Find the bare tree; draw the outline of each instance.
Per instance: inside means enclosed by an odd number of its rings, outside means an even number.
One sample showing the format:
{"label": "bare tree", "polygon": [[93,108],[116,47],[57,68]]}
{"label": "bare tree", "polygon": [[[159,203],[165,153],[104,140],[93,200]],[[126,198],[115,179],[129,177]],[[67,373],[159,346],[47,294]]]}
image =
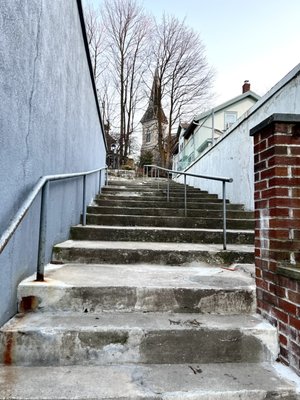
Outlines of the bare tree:
{"label": "bare tree", "polygon": [[100,16],[101,14],[100,9],[96,9],[92,4],[93,3],[88,3],[85,9],[85,22],[88,40],[89,47],[93,69],[94,78],[95,78],[97,88],[99,84],[99,79],[105,70],[104,56],[105,52],[106,43],[105,42],[105,28],[101,21]]}
{"label": "bare tree", "polygon": [[[162,159],[162,164],[168,166],[170,162],[171,149],[173,141],[172,138],[172,129],[175,123],[178,123],[180,119],[184,119],[202,105],[207,100],[212,83],[213,75],[212,69],[208,65],[205,55],[205,48],[197,33],[185,25],[185,21],[180,21],[174,17],[169,17],[164,15],[161,22],[156,25],[156,37],[154,50],[153,54],[156,66],[157,78],[159,83],[158,120],[159,151]],[[168,126],[167,135],[164,134],[162,121],[163,115],[163,106],[168,112]]]}
{"label": "bare tree", "polygon": [[111,72],[119,98],[120,122],[119,152],[120,152],[121,163],[125,163],[127,158],[130,144],[130,139],[133,132],[135,115],[136,109],[140,100],[141,86],[141,81],[144,68],[145,52],[147,41],[149,22],[148,18],[144,14],[143,9],[133,0],[106,0],[104,4],[103,17],[103,22],[106,28],[108,45],[107,54]]}
{"label": "bare tree", "polygon": [[[118,148],[121,164],[125,163],[130,151],[133,134],[136,129],[140,105],[145,99],[145,87],[149,87],[150,76],[149,70],[155,71],[152,76],[156,80],[155,93],[156,121],[158,136],[157,148],[161,159],[161,165],[169,166],[173,141],[172,130],[175,124],[193,114],[207,99],[210,90],[213,74],[207,63],[205,56],[205,49],[198,34],[185,25],[185,21],[180,21],[176,18],[163,15],[162,20],[158,23],[146,16],[136,0],[105,0],[101,10],[95,10],[91,4],[86,8],[86,24],[93,67],[105,126],[114,131],[114,136],[118,135]],[[168,124],[166,131],[166,120]]]}

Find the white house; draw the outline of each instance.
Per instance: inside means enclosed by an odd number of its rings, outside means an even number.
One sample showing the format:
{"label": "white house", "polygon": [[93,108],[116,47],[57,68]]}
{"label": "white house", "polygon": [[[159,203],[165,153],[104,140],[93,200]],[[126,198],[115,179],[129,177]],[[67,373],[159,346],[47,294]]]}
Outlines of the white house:
{"label": "white house", "polygon": [[[300,63],[283,78],[268,92],[257,102],[229,129],[224,133],[220,139],[216,141],[215,145],[206,149],[185,171],[192,174],[229,177],[233,179],[233,183],[228,184],[226,190],[226,195],[230,202],[244,204],[247,210],[254,210],[254,171],[253,138],[249,134],[250,130],[264,120],[274,113],[300,114]],[[197,187],[222,196],[222,185],[217,181],[187,177],[187,184]],[[183,182],[183,176],[177,178],[178,182]]]}
{"label": "white house", "polygon": [[210,146],[226,131],[249,109],[260,99],[260,96],[250,90],[250,85],[249,81],[245,81],[242,87],[242,94],[214,108],[195,117],[189,125],[183,129],[178,129],[178,146],[174,148],[173,159],[173,169],[178,170],[183,170],[189,166],[206,148]]}

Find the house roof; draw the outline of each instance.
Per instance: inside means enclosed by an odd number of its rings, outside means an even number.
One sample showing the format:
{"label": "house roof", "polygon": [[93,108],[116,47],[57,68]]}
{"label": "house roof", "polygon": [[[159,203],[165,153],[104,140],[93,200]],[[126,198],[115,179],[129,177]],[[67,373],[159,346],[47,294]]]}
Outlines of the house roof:
{"label": "house roof", "polygon": [[178,138],[182,130],[186,130],[189,126],[189,123],[185,122],[180,122],[177,129],[176,135]]}
{"label": "house roof", "polygon": [[[148,107],[142,118],[140,122],[143,124],[144,123],[150,121],[159,119],[158,118],[158,113],[160,101],[159,96],[160,83],[158,78],[157,69],[155,72],[152,88],[150,97]],[[162,123],[163,123],[167,124],[168,122],[163,110],[161,109]]]}
{"label": "house roof", "polygon": [[187,139],[191,136],[196,127],[199,126],[198,123],[199,121],[204,119],[208,117],[213,113],[211,112],[215,112],[215,113],[235,104],[246,98],[251,98],[256,101],[258,101],[261,97],[254,92],[252,91],[248,91],[244,93],[231,99],[223,103],[218,106],[211,109],[194,117],[192,121],[184,133],[184,138]]}
{"label": "house roof", "polygon": [[[192,134],[196,127],[199,126],[197,122],[194,119],[189,125],[187,129],[185,130],[184,135],[183,135],[185,139],[188,139]],[[209,115],[212,113],[207,114]]]}
{"label": "house roof", "polygon": [[253,99],[257,102],[260,98],[259,95],[252,91],[248,91],[244,93],[231,99],[223,103],[218,106],[213,108],[206,112],[200,114],[194,117],[194,121],[198,121],[204,118],[212,113],[212,111],[217,112],[230,106],[248,97]]}

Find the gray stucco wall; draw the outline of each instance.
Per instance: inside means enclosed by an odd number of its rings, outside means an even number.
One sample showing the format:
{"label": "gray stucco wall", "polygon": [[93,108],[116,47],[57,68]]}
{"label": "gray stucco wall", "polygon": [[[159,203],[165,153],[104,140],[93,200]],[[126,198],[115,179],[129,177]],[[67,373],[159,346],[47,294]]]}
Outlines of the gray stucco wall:
{"label": "gray stucco wall", "polygon": [[[94,169],[105,165],[105,147],[88,65],[76,0],[1,0],[0,5],[0,199],[0,236],[30,190],[42,175],[78,172]],[[8,245],[0,256],[0,326],[16,312],[16,289],[19,281],[35,271],[39,218],[40,199],[38,197],[32,207]],[[47,243],[47,256],[49,260],[53,244],[68,238],[70,226],[79,222],[82,204],[82,177],[68,181],[52,183],[50,190],[51,205],[49,215],[49,225]],[[98,177],[94,175],[87,178],[87,202],[91,201],[97,190]]]}
{"label": "gray stucco wall", "polygon": [[[254,171],[253,138],[249,136],[250,129],[255,126],[274,113],[283,113],[300,114],[300,63],[294,68],[251,108],[248,111],[231,129],[226,135],[222,136],[216,144],[196,160],[193,165],[186,170],[187,173],[229,177],[233,179],[233,183],[228,183],[226,191],[227,197],[231,202],[244,204],[246,209],[254,210]],[[222,186],[220,182],[188,177],[187,183],[194,186],[222,196]],[[178,180],[182,182],[184,178],[180,177]]]}

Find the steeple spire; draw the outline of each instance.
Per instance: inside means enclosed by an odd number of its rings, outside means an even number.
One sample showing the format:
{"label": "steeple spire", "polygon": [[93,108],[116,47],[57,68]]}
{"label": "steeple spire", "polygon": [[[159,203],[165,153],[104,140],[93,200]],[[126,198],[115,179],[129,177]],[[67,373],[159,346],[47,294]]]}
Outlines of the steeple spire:
{"label": "steeple spire", "polygon": [[[149,121],[153,120],[157,120],[158,116],[159,95],[160,91],[159,89],[160,85],[158,74],[158,69],[156,68],[154,76],[152,88],[149,101],[148,107],[146,111],[141,120],[142,124]],[[162,121],[163,123],[167,123],[167,119],[163,111],[164,110],[161,110],[162,116]]]}

